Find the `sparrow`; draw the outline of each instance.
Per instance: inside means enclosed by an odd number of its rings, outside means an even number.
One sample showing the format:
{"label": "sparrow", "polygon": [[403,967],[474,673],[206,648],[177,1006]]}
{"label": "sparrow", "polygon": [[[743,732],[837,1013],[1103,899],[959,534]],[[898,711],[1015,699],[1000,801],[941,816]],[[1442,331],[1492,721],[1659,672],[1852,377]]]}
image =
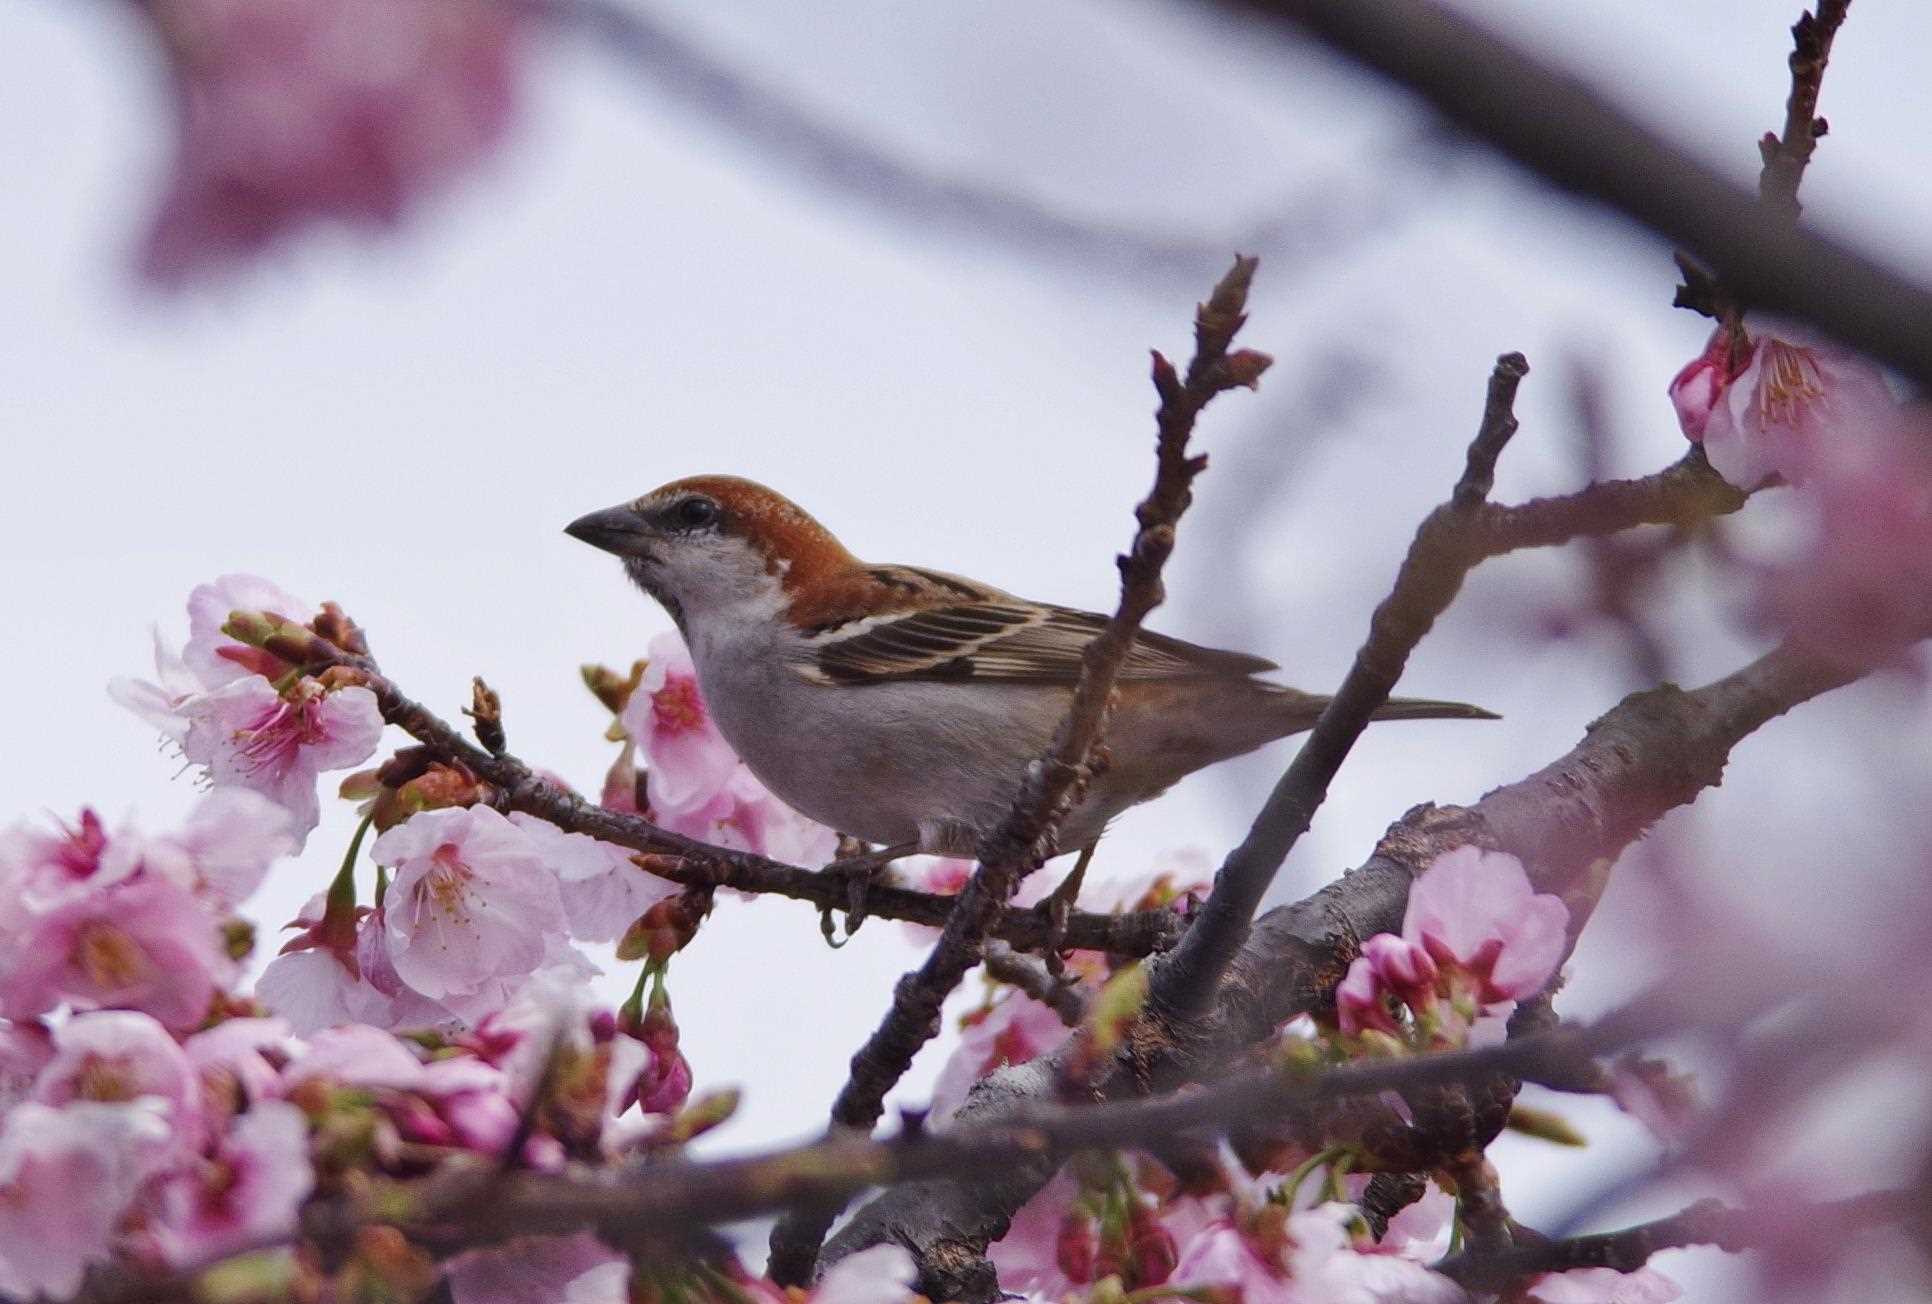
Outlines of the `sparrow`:
{"label": "sparrow", "polygon": [[[799,813],[896,856],[918,852],[967,857],[1010,809],[1028,764],[1044,753],[1069,706],[1085,647],[1108,623],[1100,614],[1020,598],[974,580],[922,567],[863,563],[806,511],[763,485],[730,475],[702,475],[674,481],[630,502],[583,516],[565,528],[569,535],[620,557],[631,580],[665,609],[688,643],[703,696],[721,733],[761,783]],[[1060,826],[1058,846],[1088,851],[1114,816],[1154,797],[1196,770],[1312,727],[1328,699],[1255,678],[1278,667],[1261,657],[1204,647],[1143,629],[1123,662],[1104,742],[1108,759]],[[1376,719],[1497,718],[1482,708],[1450,701],[1393,699],[1376,712]]]}

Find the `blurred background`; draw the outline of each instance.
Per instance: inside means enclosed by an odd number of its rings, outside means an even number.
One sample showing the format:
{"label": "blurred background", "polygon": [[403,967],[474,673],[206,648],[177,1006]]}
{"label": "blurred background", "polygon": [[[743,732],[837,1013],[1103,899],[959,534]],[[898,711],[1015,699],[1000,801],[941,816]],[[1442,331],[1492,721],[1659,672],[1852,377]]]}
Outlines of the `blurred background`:
{"label": "blurred background", "polygon": [[[502,692],[513,751],[592,788],[613,753],[578,663],[627,664],[668,620],[561,526],[577,515],[694,471],[743,473],[798,499],[865,557],[954,569],[1037,598],[1110,610],[1132,505],[1152,477],[1148,347],[1186,357],[1192,308],[1237,250],[1262,256],[1245,342],[1278,358],[1260,393],[1221,399],[1196,437],[1211,457],[1154,628],[1270,656],[1304,690],[1337,684],[1418,520],[1453,483],[1496,354],[1521,349],[1532,363],[1496,497],[1516,499],[1661,467],[1684,451],[1663,387],[1702,345],[1708,324],[1671,307],[1670,248],[1599,211],[1550,194],[1371,78],[1215,11],[1170,2],[790,5],[758,0],[640,9],[656,39],[622,50],[584,29],[536,29],[508,147],[385,237],[318,228],[223,276],[164,294],[133,275],[134,246],[169,164],[174,108],[144,25],[120,5],[30,2],[0,8],[0,164],[12,182],[0,211],[1,597],[0,773],[11,813],[70,815],[82,803],[165,827],[196,795],[141,723],[106,700],[106,679],[148,670],[150,625],[178,640],[191,585],[239,569],[348,608],[403,688],[453,717],[476,673]],[[1825,955],[1892,926],[1884,878],[1931,828],[1932,735],[1914,682],[1886,675],[1808,705],[1741,746],[1722,788],[1666,821],[1656,842],[1720,907]],[[1502,723],[1382,725],[1361,744],[1275,891],[1293,900],[1365,857],[1384,826],[1418,801],[1466,802],[1561,755],[1590,721],[1654,672],[1595,608],[1586,554],[1576,548],[1487,564],[1411,665],[1404,692],[1482,702]],[[698,1084],[742,1083],[747,1103],[713,1148],[743,1148],[813,1131],[917,943],[883,920],[835,954],[799,903],[724,901],[671,980]],[[1756,180],[1756,137],[1781,123],[1794,1],[1495,0],[1465,4],[1747,185]],[[1931,8],[1862,0],[1838,40],[1820,107],[1832,124],[1802,191],[1810,217],[1932,277]],[[1111,832],[1094,872],[1125,879],[1193,847],[1218,861],[1293,751],[1281,744],[1192,780]],[[1669,676],[1694,685],[1731,671],[1769,643],[1740,619],[1734,571],[1698,548],[1677,556],[1640,600]],[[1497,1148],[1513,1213],[1555,1223],[1653,1154],[1636,1126],[1599,1101],[1560,1101],[1595,1147],[1583,1156],[1506,1138]],[[1559,1009],[1582,1016],[1609,1006],[1657,971],[1658,902],[1633,856],[1579,950]],[[1828,1196],[1888,1177],[1869,1117],[1853,1102],[1793,1146]],[[285,866],[256,901],[266,935],[327,879],[353,824],[338,802],[299,866]],[[1732,1280],[1718,1255],[1660,1259],[1699,1298]],[[1778,534],[1775,503],[1724,533],[1745,554]],[[894,1099],[919,1104],[952,1042],[926,1051]],[[1675,1207],[1669,1193],[1597,1210],[1606,1226]],[[1919,1294],[1875,1268],[1865,1300]],[[1593,394],[1600,417],[1592,443],[1578,401]]]}

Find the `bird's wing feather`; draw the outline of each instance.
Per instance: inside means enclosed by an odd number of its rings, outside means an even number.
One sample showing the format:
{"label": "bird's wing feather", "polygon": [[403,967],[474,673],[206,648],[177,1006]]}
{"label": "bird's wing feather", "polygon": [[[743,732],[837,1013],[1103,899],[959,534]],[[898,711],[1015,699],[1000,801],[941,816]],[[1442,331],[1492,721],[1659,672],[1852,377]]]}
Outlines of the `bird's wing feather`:
{"label": "bird's wing feather", "polygon": [[[809,642],[799,673],[815,681],[854,684],[915,680],[1069,683],[1077,680],[1085,647],[1106,627],[1107,617],[1073,609],[1029,603],[958,577],[903,567],[873,568],[880,581],[917,598],[917,607],[902,613],[856,620],[822,630]],[[1124,680],[1245,676],[1276,667],[1262,658],[1203,647],[1143,630],[1120,669]]]}

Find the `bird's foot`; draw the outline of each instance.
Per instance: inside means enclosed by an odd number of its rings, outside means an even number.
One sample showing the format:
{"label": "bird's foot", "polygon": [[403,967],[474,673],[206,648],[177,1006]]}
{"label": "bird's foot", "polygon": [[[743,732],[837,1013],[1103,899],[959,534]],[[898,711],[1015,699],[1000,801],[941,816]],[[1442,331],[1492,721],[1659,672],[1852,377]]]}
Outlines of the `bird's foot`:
{"label": "bird's foot", "polygon": [[1061,953],[1068,925],[1068,920],[1084,881],[1084,876],[1096,849],[1097,841],[1081,849],[1072,872],[1035,907],[1048,919],[1048,935],[1042,949],[1042,956],[1051,975],[1057,979],[1063,974],[1065,968]]}
{"label": "bird's foot", "polygon": [[[843,883],[845,890],[845,941],[855,933],[868,916],[867,896],[871,887],[882,880],[892,862],[919,851],[918,842],[906,842],[872,850],[843,855],[823,867],[821,874]],[[833,941],[832,906],[826,905],[821,912],[821,930],[829,944],[842,947],[844,941]]]}

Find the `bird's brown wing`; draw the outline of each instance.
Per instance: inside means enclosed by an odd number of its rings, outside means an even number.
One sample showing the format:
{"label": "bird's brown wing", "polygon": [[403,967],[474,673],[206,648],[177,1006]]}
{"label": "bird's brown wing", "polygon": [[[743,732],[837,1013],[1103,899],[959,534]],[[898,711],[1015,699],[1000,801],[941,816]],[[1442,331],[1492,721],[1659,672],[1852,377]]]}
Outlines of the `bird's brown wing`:
{"label": "bird's brown wing", "polygon": [[[868,618],[822,631],[813,640],[799,673],[816,681],[851,684],[915,680],[1070,683],[1077,679],[1085,647],[1105,628],[1107,617],[1067,608],[1026,603],[959,577],[904,567],[873,567],[918,603],[902,614]],[[1261,658],[1203,647],[1144,630],[1139,634],[1120,671],[1123,679],[1242,677],[1277,667]]]}

